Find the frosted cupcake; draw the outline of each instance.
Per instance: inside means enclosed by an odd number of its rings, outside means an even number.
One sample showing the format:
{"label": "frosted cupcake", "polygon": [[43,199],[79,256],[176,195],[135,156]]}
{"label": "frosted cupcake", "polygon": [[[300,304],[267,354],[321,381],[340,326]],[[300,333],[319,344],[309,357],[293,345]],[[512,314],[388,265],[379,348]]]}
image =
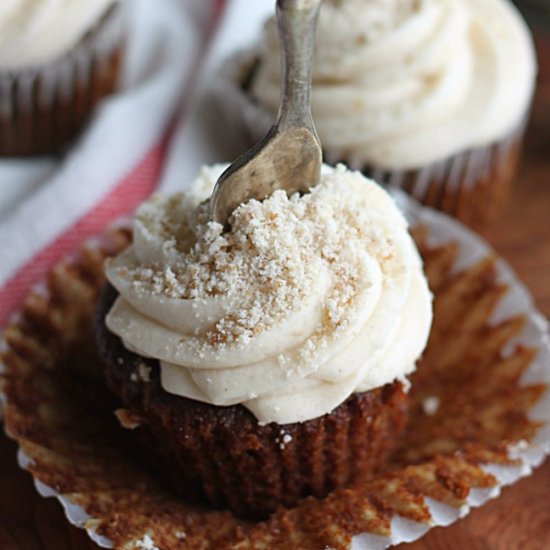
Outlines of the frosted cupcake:
{"label": "frosted cupcake", "polygon": [[204,204],[223,167],[206,168],[188,191],[167,197],[154,197],[141,206],[134,219],[133,245],[106,265],[110,285],[101,302],[97,333],[109,385],[122,402],[119,417],[124,426],[136,429],[146,451],[174,489],[187,498],[195,497],[249,518],[265,517],[281,506],[293,506],[303,495],[323,496],[337,487],[372,476],[385,462],[403,430],[407,416],[407,379],[426,344],[432,318],[431,299],[418,253],[407,229],[406,221],[385,191],[356,171],[325,167],[321,182],[306,195],[289,197],[281,190],[262,202],[251,200],[237,208],[231,218],[231,230],[224,234],[222,225],[208,221]]}
{"label": "frosted cupcake", "polygon": [[74,0],[70,2],[33,0],[6,0],[0,4],[0,156],[25,156],[60,152],[73,140],[86,122],[94,107],[100,100],[114,91],[118,78],[124,33],[120,3],[115,0]]}
{"label": "frosted cupcake", "polygon": [[[399,185],[421,201],[455,215],[471,224],[493,217],[501,208],[516,171],[521,139],[533,92],[536,70],[536,60],[530,32],[519,14],[509,0],[345,0],[325,0],[319,19],[313,81],[312,108],[315,122],[328,162],[344,161],[380,181]],[[237,112],[245,122],[254,142],[269,126],[279,102],[279,51],[275,20],[269,20],[266,25],[261,47],[228,65],[223,76],[233,89],[224,95],[228,111]]]}

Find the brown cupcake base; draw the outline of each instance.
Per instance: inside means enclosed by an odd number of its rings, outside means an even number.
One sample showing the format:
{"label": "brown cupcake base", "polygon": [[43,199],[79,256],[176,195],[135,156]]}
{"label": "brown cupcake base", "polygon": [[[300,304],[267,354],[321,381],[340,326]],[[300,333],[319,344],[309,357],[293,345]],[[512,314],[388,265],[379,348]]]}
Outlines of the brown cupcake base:
{"label": "brown cupcake base", "polygon": [[291,507],[307,494],[322,497],[337,488],[371,477],[383,465],[405,427],[407,414],[407,396],[398,382],[371,391],[353,395],[328,415],[302,423],[259,425],[254,416],[243,406],[218,407],[169,394],[161,388],[158,363],[127,351],[120,340],[105,328],[104,317],[117,295],[113,288],[108,288],[102,297],[97,324],[98,341],[109,386],[120,399],[125,409],[117,412],[122,424],[135,430],[147,455],[174,491],[185,497],[204,501],[217,508],[228,508],[238,515],[252,519],[265,518],[281,506]]}
{"label": "brown cupcake base", "polygon": [[123,14],[119,5],[115,4],[109,11],[69,54],[40,68],[0,72],[0,156],[19,157],[60,153],[75,139],[87,122],[97,104],[116,90],[124,48],[123,44],[124,34]]}

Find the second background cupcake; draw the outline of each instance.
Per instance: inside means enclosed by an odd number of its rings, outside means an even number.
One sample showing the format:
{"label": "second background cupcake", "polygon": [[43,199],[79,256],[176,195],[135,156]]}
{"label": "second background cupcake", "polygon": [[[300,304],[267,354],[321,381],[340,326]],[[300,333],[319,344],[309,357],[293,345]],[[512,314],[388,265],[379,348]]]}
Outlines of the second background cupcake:
{"label": "second background cupcake", "polygon": [[[313,83],[313,111],[317,129],[325,148],[325,158],[330,162],[343,161],[380,181],[399,185],[422,202],[453,214],[471,225],[478,225],[493,218],[502,210],[516,172],[524,129],[534,88],[536,59],[529,30],[518,12],[508,0],[368,0],[325,0],[319,21]],[[222,72],[221,85],[223,106],[231,118],[244,124],[250,140],[255,141],[266,132],[273,120],[279,97],[279,50],[275,20],[266,22],[261,45],[231,59]]]}

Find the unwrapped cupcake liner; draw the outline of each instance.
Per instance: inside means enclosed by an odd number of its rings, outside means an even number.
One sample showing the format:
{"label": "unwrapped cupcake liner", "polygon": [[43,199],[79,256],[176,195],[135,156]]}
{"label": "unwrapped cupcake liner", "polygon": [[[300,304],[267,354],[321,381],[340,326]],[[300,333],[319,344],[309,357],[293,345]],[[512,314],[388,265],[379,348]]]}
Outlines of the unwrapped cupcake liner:
{"label": "unwrapped cupcake liner", "polygon": [[[412,170],[394,170],[377,168],[366,164],[359,156],[348,156],[328,150],[324,151],[325,161],[332,165],[342,162],[353,169],[359,170],[379,183],[396,186],[402,189],[421,203],[454,216],[471,227],[480,227],[499,216],[506,206],[512,184],[515,178],[521,155],[522,143],[528,120],[527,114],[515,129],[498,141],[461,152],[421,168]],[[211,92],[227,125],[238,135],[246,146],[252,146],[264,136],[274,122],[274,114],[265,108],[252,98],[248,90],[259,60],[259,53],[253,49],[239,52],[228,59],[213,80]]]}
{"label": "unwrapped cupcake liner", "polygon": [[96,25],[91,29],[71,52],[41,67],[0,71],[0,156],[26,156],[59,153],[75,138],[86,123],[93,109],[98,102],[116,89],[124,46],[125,29],[124,18],[124,7],[117,1]]}
{"label": "unwrapped cupcake liner", "polygon": [[[517,387],[517,392],[538,388],[528,416],[537,427],[532,436],[503,442],[502,455],[489,449],[460,449],[459,454],[437,458],[424,464],[411,464],[404,473],[409,484],[395,486],[395,472],[354,492],[353,488],[337,491],[322,500],[309,500],[295,510],[288,510],[259,525],[240,522],[228,513],[208,511],[182,503],[158,486],[127,457],[114,455],[112,450],[80,428],[78,419],[66,414],[53,388],[33,379],[39,376],[49,381],[55,369],[50,356],[46,357],[16,331],[6,331],[3,358],[3,384],[7,433],[19,442],[19,464],[31,472],[40,494],[60,500],[70,523],[85,528],[99,546],[130,549],[141,548],[259,548],[301,548],[344,547],[339,543],[346,533],[345,528],[356,514],[369,526],[351,537],[350,547],[355,550],[380,549],[396,544],[416,540],[433,527],[448,525],[499,494],[502,488],[531,473],[550,451],[550,335],[547,321],[537,310],[529,293],[504,261],[498,258],[494,265],[497,283],[505,289],[489,321],[495,327],[520,315],[523,319],[521,327],[502,349],[504,358],[519,348],[533,350]],[[83,290],[98,287],[103,255],[116,253],[127,241],[119,238],[119,245],[95,243],[85,248],[76,259],[53,270],[46,286],[29,298],[21,315],[23,320],[31,315],[40,327],[48,308],[47,293],[58,293],[56,307],[67,301],[66,326],[53,350],[64,348],[63,343],[75,339],[86,324],[74,303]],[[452,264],[452,271],[457,274],[495,253],[475,234],[450,218],[418,204],[397,188],[392,193],[412,225],[424,227],[428,245],[435,247],[451,242],[458,243],[458,253]],[[411,500],[403,501],[403,491],[412,482],[424,480],[436,471],[439,460],[444,471],[455,470],[460,474],[456,479],[466,479],[466,494],[452,492],[453,484],[418,486]],[[29,364],[23,361],[31,357],[36,369],[29,383],[39,389],[34,397],[39,406],[32,412],[33,402],[22,408],[24,381],[18,379],[19,368],[24,374]],[[52,419],[56,437],[44,438],[37,431],[39,415],[44,413]],[[65,283],[78,274],[75,286]],[[69,433],[76,434],[75,441],[66,439]],[[222,542],[225,532],[233,542]],[[375,501],[381,501],[380,509],[372,506]],[[83,307],[90,302],[82,297]]]}

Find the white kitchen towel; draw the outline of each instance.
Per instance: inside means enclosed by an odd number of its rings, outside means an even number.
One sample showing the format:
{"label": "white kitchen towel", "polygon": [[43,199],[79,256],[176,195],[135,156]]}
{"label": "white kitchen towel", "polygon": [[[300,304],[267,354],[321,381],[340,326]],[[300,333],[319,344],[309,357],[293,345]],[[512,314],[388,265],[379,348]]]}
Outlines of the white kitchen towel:
{"label": "white kitchen towel", "polygon": [[254,46],[259,39],[265,20],[275,12],[275,0],[228,0],[224,13],[213,39],[190,100],[188,117],[183,125],[177,127],[171,145],[166,167],[160,186],[163,191],[169,191],[183,187],[194,178],[202,164],[217,162],[228,162],[234,160],[235,156],[243,152],[244,145],[229,127],[224,126],[212,98],[212,84],[215,80],[214,76],[225,60],[233,53],[242,49]]}
{"label": "white kitchen towel", "polygon": [[50,159],[23,161],[0,160],[0,196],[4,205],[0,212],[0,327],[20,302],[32,284],[40,280],[54,263],[77,247],[83,240],[102,231],[108,222],[129,212],[155,188],[163,169],[167,148],[174,125],[184,125],[184,118],[175,116],[181,112],[193,87],[195,75],[211,29],[222,6],[222,0],[125,0],[129,23],[128,49],[125,61],[121,92],[103,102],[86,132],[64,160],[57,163]]}

